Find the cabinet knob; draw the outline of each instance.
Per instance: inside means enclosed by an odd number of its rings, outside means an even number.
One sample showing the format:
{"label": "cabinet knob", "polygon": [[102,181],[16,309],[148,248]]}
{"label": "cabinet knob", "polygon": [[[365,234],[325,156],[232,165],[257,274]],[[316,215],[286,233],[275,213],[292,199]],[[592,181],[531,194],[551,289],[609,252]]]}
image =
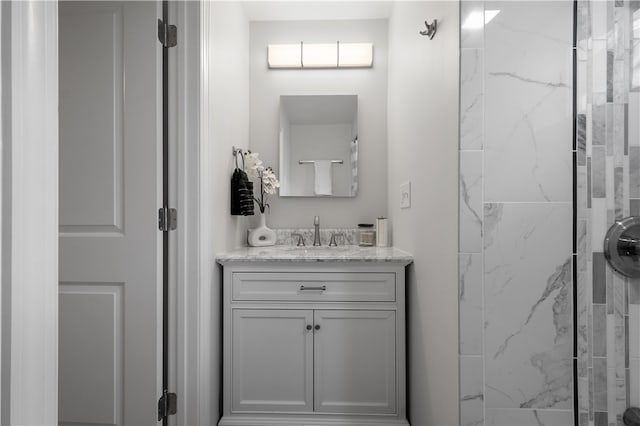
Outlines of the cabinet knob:
{"label": "cabinet knob", "polygon": [[320,329],[320,325],[318,324],[315,325],[315,330],[319,330]]}
{"label": "cabinet knob", "polygon": [[306,324],[306,329],[309,330],[313,329],[312,328],[312,325],[308,324],[307,326]]}

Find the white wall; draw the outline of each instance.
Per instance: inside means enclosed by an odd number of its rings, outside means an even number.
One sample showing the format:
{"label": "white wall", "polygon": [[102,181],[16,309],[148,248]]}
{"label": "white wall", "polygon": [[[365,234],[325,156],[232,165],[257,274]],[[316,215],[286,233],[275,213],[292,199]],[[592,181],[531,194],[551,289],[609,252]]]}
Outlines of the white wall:
{"label": "white wall", "polygon": [[211,373],[200,377],[200,391],[199,424],[216,424],[220,414],[219,399],[220,395],[221,331],[220,315],[221,303],[221,278],[214,263],[214,254],[242,245],[245,218],[229,215],[230,179],[234,164],[231,146],[248,147],[249,115],[249,65],[248,61],[249,27],[239,2],[211,2],[203,5],[204,19],[208,19],[208,37],[210,49],[203,60],[203,93],[205,105],[201,138],[201,176],[203,180],[201,192],[201,245],[203,260],[201,272],[209,284],[200,288],[200,336],[202,348],[199,359],[201,372]]}
{"label": "white wall", "polygon": [[57,424],[58,414],[58,173],[58,11],[56,2],[21,1],[1,4],[2,61],[1,79],[2,111],[2,311],[2,424],[43,425]]}
{"label": "white wall", "polygon": [[215,155],[211,156],[211,167],[213,171],[213,198],[217,201],[214,212],[216,217],[214,233],[218,250],[223,250],[236,247],[244,241],[242,223],[246,218],[230,215],[229,208],[231,172],[235,166],[235,161],[232,155],[232,147],[246,147],[249,143],[249,61],[248,57],[249,35],[249,26],[239,3],[233,2],[212,2],[213,21],[212,26],[212,49],[210,61],[211,79],[210,100],[212,108],[209,118],[211,125],[210,141],[213,145]]}
{"label": "white wall", "polygon": [[[409,415],[412,426],[458,424],[458,326],[457,303],[458,131],[458,63],[459,59],[458,2],[397,2],[389,24],[388,180],[389,217],[393,225],[393,244],[412,253],[416,259],[408,275],[407,303],[408,309]],[[399,209],[399,186],[411,180],[412,204],[410,209]],[[424,21],[438,19],[439,29],[433,40],[419,36],[418,31],[424,28]]]}
{"label": "white wall", "polygon": [[[386,214],[387,208],[386,116],[387,94],[387,20],[342,21],[271,21],[251,23],[250,59],[250,88],[251,92],[250,113],[250,148],[259,153],[263,162],[278,171],[279,147],[279,95],[308,94],[358,94],[359,154],[359,192],[356,198],[306,198],[274,197],[271,202],[271,212],[267,220],[270,227],[312,227],[314,215],[320,215],[322,227],[356,226],[359,222],[372,222],[377,216]],[[345,42],[369,41],[374,43],[374,66],[370,69],[312,70],[268,70],[266,60],[267,44],[301,42],[332,42],[338,40]]]}

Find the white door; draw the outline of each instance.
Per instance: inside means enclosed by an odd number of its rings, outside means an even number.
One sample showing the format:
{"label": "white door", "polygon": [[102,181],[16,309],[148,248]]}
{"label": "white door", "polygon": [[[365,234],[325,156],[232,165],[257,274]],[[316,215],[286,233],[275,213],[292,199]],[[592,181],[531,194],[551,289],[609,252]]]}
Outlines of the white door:
{"label": "white door", "polygon": [[389,414],[396,413],[396,320],[396,311],[378,311],[316,310],[314,316],[315,330],[314,353],[314,396],[316,412],[374,414]]}
{"label": "white door", "polygon": [[313,310],[264,310],[234,309],[232,319],[232,351],[234,355],[232,361],[232,408],[233,412],[252,411],[277,412],[309,412],[313,410],[313,382]]}
{"label": "white door", "polygon": [[60,84],[60,247],[59,424],[148,425],[157,424],[157,401],[161,391],[161,233],[157,228],[157,210],[161,205],[161,137],[160,46],[157,40],[157,6],[156,2],[63,2],[59,4]]}

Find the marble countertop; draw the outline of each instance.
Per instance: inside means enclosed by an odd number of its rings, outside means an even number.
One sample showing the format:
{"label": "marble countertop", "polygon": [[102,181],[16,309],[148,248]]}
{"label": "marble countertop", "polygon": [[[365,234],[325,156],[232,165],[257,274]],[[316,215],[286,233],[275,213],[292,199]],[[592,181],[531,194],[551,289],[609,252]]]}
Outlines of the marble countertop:
{"label": "marble countertop", "polygon": [[393,247],[362,247],[355,245],[349,245],[334,247],[323,246],[319,247],[308,246],[302,247],[283,245],[278,245],[267,247],[244,247],[221,253],[216,256],[216,261],[221,264],[250,261],[254,262],[271,261],[304,262],[326,262],[330,261],[341,262],[363,261],[368,262],[390,262],[410,264],[413,260],[413,256],[409,253]]}

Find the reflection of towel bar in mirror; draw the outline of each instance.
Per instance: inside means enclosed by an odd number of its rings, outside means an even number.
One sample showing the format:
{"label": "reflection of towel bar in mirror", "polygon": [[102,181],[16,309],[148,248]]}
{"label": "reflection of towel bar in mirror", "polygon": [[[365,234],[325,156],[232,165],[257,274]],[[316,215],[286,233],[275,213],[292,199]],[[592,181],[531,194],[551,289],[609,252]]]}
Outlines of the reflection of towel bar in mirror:
{"label": "reflection of towel bar in mirror", "polygon": [[[321,160],[299,160],[299,164],[312,164],[316,162]],[[343,164],[343,160],[331,160],[331,163],[336,164]]]}
{"label": "reflection of towel bar in mirror", "polygon": [[[279,193],[280,197],[353,197],[357,195],[358,183],[358,143],[352,143],[358,135],[358,95],[281,95],[280,100],[280,128],[279,136],[280,148],[279,152],[280,162],[279,175],[281,184]],[[331,179],[331,194],[318,194],[315,188],[316,172],[322,177],[328,175]],[[322,182],[328,182],[323,177]]]}

